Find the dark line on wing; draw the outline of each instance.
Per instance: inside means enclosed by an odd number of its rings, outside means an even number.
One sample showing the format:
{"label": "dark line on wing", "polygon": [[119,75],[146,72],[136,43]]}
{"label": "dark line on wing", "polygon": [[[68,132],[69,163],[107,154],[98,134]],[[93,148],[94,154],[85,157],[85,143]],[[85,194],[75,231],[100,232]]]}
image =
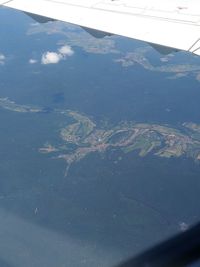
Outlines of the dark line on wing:
{"label": "dark line on wing", "polygon": [[199,51],[200,47],[199,47],[194,50],[189,52],[195,53],[198,49]]}
{"label": "dark line on wing", "polygon": [[[193,52],[192,49],[200,40],[200,37],[199,40],[198,38],[196,42],[195,40],[195,42],[188,50],[188,51]],[[193,50],[195,51],[199,49],[198,47],[197,49]]]}
{"label": "dark line on wing", "polygon": [[139,17],[149,19],[149,18],[152,19],[171,22],[173,23],[184,24],[195,26],[199,26],[196,21],[185,20],[170,18],[158,16],[150,15],[147,14],[147,15],[140,13],[139,14],[130,12],[124,12],[119,10],[115,10],[103,8],[99,8],[98,6],[95,6],[99,3],[96,3],[91,6],[86,6],[78,4],[74,4],[69,2],[64,2],[61,0],[44,0],[44,1],[66,5],[83,8],[84,9],[92,9],[94,10],[108,12],[118,14],[125,14],[131,16]]}
{"label": "dark line on wing", "polygon": [[5,3],[0,4],[0,6],[3,6],[11,2],[13,2],[13,0],[9,0],[7,1],[3,2]]}

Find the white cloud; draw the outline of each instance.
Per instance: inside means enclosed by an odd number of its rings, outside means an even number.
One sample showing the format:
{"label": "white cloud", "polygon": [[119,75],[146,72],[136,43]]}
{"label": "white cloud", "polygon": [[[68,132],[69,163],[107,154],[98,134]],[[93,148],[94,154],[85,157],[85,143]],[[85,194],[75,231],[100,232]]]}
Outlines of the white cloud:
{"label": "white cloud", "polygon": [[57,51],[61,54],[67,56],[71,56],[75,53],[74,52],[70,46],[69,45],[65,45],[63,46]]}
{"label": "white cloud", "polygon": [[37,62],[38,61],[34,59],[30,59],[29,62],[31,64],[36,64]]}
{"label": "white cloud", "polygon": [[56,64],[63,58],[62,54],[54,52],[48,52],[50,51],[46,52],[42,55],[41,63],[45,65],[48,64]]}
{"label": "white cloud", "polygon": [[188,230],[189,226],[188,224],[184,222],[180,222],[179,225],[181,231],[184,232]]}
{"label": "white cloud", "polygon": [[3,65],[5,62],[6,57],[2,54],[0,52],[0,65]]}
{"label": "white cloud", "polygon": [[52,52],[48,51],[44,53],[43,53],[42,57],[41,62],[43,65],[52,64],[56,64],[60,62],[62,60],[66,59],[67,56],[72,56],[74,53],[73,49],[69,46],[68,45],[64,45],[57,50],[59,52]]}

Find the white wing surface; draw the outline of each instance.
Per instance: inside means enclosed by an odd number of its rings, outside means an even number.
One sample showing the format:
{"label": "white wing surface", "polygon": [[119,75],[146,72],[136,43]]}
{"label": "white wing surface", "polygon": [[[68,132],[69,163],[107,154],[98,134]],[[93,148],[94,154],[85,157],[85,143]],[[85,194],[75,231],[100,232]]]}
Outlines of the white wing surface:
{"label": "white wing surface", "polygon": [[20,10],[34,14],[79,25],[84,27],[145,41],[149,43],[192,52],[200,56],[200,0],[98,0],[13,0],[0,0],[0,5]]}

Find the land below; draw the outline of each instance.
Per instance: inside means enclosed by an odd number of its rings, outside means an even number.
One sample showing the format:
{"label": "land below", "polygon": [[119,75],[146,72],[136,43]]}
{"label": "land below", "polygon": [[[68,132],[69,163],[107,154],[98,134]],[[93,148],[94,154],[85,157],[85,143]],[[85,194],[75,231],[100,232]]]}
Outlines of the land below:
{"label": "land below", "polygon": [[[81,160],[89,154],[94,152],[103,153],[110,149],[120,149],[125,153],[129,153],[134,150],[138,151],[139,156],[143,157],[150,153],[156,156],[164,158],[185,156],[193,158],[196,162],[200,160],[200,125],[192,122],[186,122],[176,128],[168,125],[163,125],[151,123],[137,123],[130,121],[122,122],[115,126],[106,124],[98,127],[95,122],[89,117],[76,111],[70,110],[60,110],[56,109],[50,111],[72,119],[72,123],[66,125],[66,127],[59,129],[60,145],[49,144],[48,142],[38,149],[40,153],[49,153],[54,154],[53,158],[65,159],[67,165],[65,175],[67,175],[69,169],[72,164]],[[27,105],[20,105],[6,98],[0,98],[0,107],[12,111],[24,113],[37,113],[46,112],[46,109],[38,107],[34,107]]]}

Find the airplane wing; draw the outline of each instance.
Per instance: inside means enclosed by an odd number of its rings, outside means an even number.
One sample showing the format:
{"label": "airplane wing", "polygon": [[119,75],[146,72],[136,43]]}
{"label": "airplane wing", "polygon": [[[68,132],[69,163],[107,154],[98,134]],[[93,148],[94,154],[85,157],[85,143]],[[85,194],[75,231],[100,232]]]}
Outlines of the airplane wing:
{"label": "airplane wing", "polygon": [[200,55],[200,0],[6,0],[0,0],[0,5],[24,11],[33,14],[82,26],[82,27],[141,40],[152,44],[191,52]]}

